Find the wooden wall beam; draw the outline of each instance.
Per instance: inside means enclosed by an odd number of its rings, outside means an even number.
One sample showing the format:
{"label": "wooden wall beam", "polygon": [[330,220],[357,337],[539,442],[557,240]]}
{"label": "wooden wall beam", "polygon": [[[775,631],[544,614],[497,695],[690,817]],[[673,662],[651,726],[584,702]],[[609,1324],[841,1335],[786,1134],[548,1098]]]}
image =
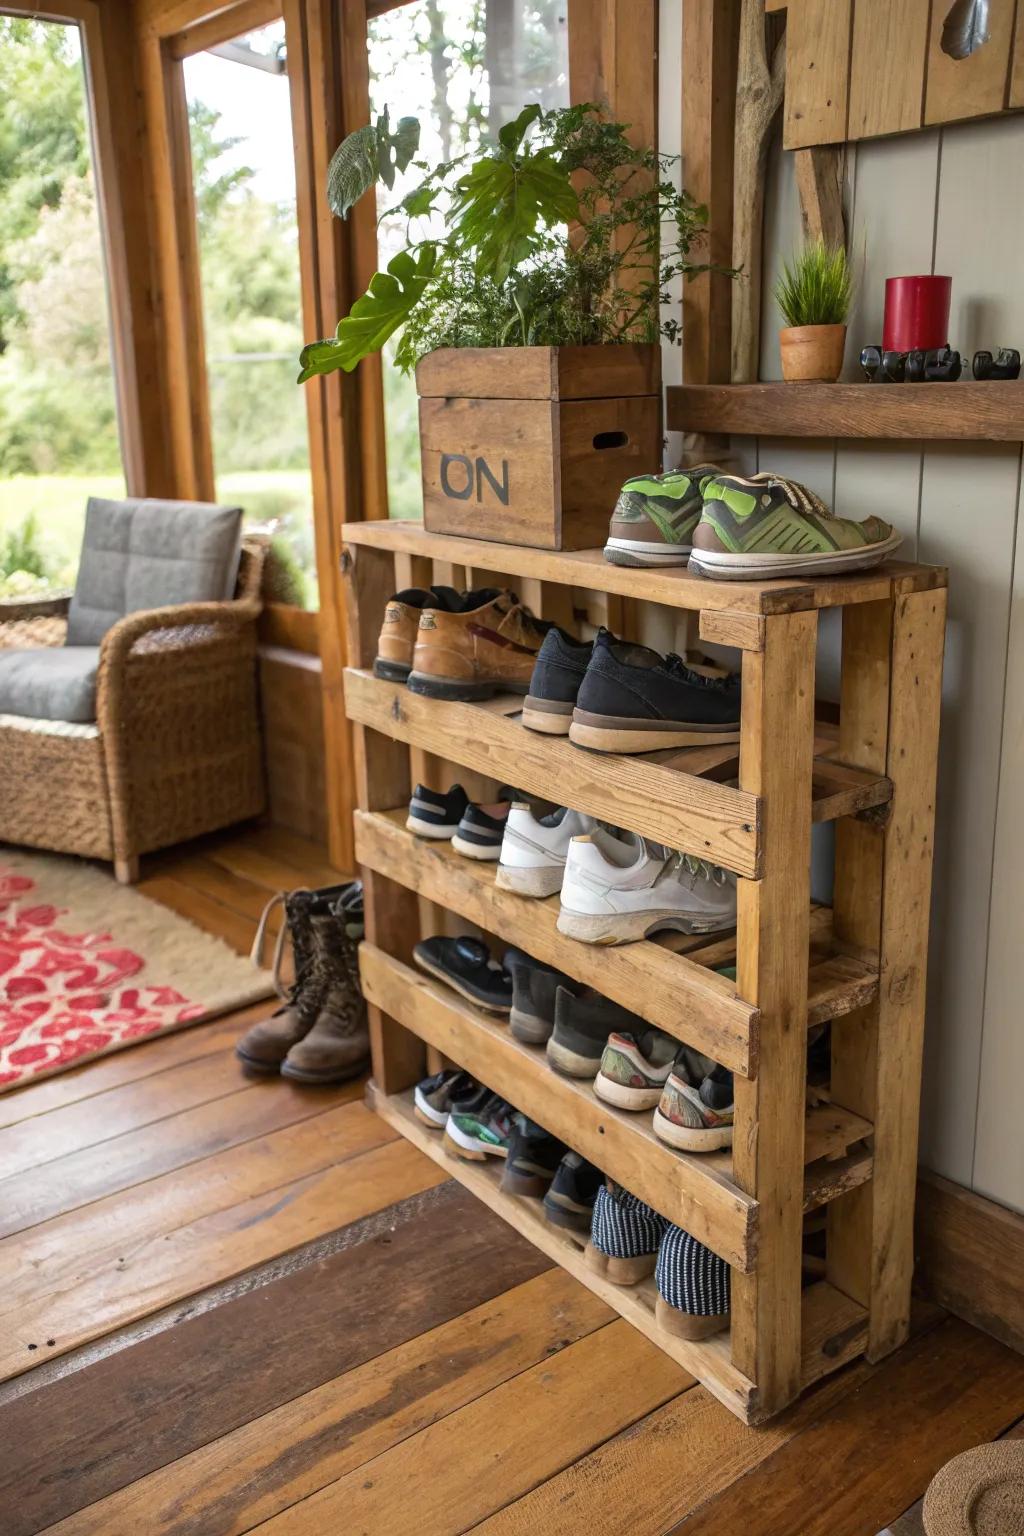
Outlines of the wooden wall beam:
{"label": "wooden wall beam", "polygon": [[840,144],[802,148],[795,151],[794,158],[797,184],[800,200],[804,234],[808,241],[822,240],[827,246],[845,246],[845,226],[842,197],[843,180],[845,169],[845,146]]}
{"label": "wooden wall beam", "polygon": [[783,34],[769,54],[763,0],[742,0],[736,94],[733,196],[734,200],[732,263],[743,275],[732,284],[732,322],[731,377],[733,382],[754,382],[758,376],[760,324],[764,187],[769,145],[775,119],[782,105],[786,66],[786,38]]}
{"label": "wooden wall beam", "polygon": [[[709,208],[708,260],[728,269],[733,261],[733,188],[737,59],[740,10],[739,0],[683,0],[682,76],[686,87],[681,91],[683,180],[690,193]],[[683,293],[683,374],[685,383],[722,383],[730,381],[730,345],[734,280],[721,273],[706,273],[685,285]]]}

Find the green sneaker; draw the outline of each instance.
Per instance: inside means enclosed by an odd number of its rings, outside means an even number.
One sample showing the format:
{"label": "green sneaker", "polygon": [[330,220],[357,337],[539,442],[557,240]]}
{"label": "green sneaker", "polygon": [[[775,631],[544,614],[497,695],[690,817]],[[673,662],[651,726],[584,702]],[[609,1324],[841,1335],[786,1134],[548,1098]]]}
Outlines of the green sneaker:
{"label": "green sneaker", "polygon": [[868,568],[880,563],[896,550],[903,540],[890,524],[874,516],[859,522],[835,517],[820,498],[801,485],[769,472],[745,478],[720,474],[705,482],[702,516],[694,533],[690,569],[702,575],[724,579],[763,579],[778,577],[836,575]]}
{"label": "green sneaker", "polygon": [[654,567],[686,564],[690,554],[693,535],[702,511],[702,487],[709,478],[722,474],[716,465],[700,465],[690,469],[630,478],[623,486],[611,519],[608,540],[604,549],[605,560],[617,565],[635,567]]}
{"label": "green sneaker", "polygon": [[493,1093],[481,1101],[465,1107],[454,1104],[445,1125],[444,1144],[446,1151],[466,1160],[484,1162],[488,1156],[507,1157],[513,1131],[513,1107]]}

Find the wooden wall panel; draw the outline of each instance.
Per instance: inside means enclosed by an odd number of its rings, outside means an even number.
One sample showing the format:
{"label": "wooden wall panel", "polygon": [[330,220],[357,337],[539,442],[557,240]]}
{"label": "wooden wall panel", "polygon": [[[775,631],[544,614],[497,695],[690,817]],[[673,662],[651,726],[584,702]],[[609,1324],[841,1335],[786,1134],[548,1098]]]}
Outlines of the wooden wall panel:
{"label": "wooden wall panel", "polygon": [[846,138],[853,0],[792,0],[788,8],[784,143],[787,149],[838,142]]}
{"label": "wooden wall panel", "polygon": [[1024,0],[1017,0],[1014,38],[1009,81],[1007,106],[1012,109],[1024,107]]}
{"label": "wooden wall panel", "polygon": [[1001,112],[1006,104],[1011,47],[1013,41],[1015,0],[990,0],[988,8],[989,40],[966,59],[953,59],[942,50],[941,41],[944,20],[950,8],[945,4],[934,4],[932,10],[926,68],[925,123],[943,123]]}
{"label": "wooden wall panel", "polygon": [[324,845],[327,840],[325,757],[320,659],[267,645],[260,650],[259,671],[269,812],[272,823]]}
{"label": "wooden wall panel", "polygon": [[856,0],[854,18],[848,138],[852,140],[915,129],[922,121],[929,0]]}

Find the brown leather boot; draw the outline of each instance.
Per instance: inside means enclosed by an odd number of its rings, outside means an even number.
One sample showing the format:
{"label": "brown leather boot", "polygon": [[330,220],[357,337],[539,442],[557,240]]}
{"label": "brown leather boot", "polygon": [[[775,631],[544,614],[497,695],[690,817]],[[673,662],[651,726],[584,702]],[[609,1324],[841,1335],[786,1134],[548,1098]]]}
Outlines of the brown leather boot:
{"label": "brown leather boot", "polygon": [[301,1083],[327,1083],[345,1080],[361,1073],[369,1062],[369,1035],[365,1003],[361,992],[358,969],[358,944],[363,932],[361,891],[356,895],[341,899],[329,914],[315,914],[312,921],[314,949],[313,970],[322,983],[319,1012],[311,1030],[291,1048],[281,1068],[282,1075]]}
{"label": "brown leather boot", "polygon": [[[317,894],[304,888],[272,899],[263,912],[254,945],[253,957],[258,959],[267,920],[274,907],[283,901],[285,912],[285,921],[278,939],[274,959],[274,983],[282,1004],[270,1017],[253,1025],[236,1044],[236,1053],[247,1070],[256,1073],[277,1073],[288,1052],[311,1028],[319,1012],[320,994],[312,968],[313,952],[312,914]],[[294,982],[286,990],[280,982],[279,973],[285,938],[291,937],[294,961]]]}
{"label": "brown leather boot", "polygon": [[451,587],[435,586],[428,590],[412,588],[398,593],[388,599],[378,642],[378,650],[373,669],[376,677],[395,682],[405,682],[410,672],[418,623],[424,608],[433,607],[454,611],[461,605],[462,597]]}
{"label": "brown leather boot", "polygon": [[408,683],[411,690],[435,698],[470,701],[489,697],[500,691],[527,692],[537,654],[550,625],[537,620],[511,591],[491,591],[475,594],[483,601],[478,605],[453,614],[430,609],[421,613]]}

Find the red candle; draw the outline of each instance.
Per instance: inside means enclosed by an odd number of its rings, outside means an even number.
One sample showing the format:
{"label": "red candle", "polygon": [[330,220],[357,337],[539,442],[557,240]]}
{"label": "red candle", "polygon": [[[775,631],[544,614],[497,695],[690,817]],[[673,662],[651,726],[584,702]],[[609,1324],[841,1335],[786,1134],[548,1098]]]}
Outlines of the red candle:
{"label": "red candle", "polygon": [[930,350],[948,345],[951,280],[949,276],[916,275],[894,277],[886,279],[883,336],[883,350],[906,352],[917,349]]}

